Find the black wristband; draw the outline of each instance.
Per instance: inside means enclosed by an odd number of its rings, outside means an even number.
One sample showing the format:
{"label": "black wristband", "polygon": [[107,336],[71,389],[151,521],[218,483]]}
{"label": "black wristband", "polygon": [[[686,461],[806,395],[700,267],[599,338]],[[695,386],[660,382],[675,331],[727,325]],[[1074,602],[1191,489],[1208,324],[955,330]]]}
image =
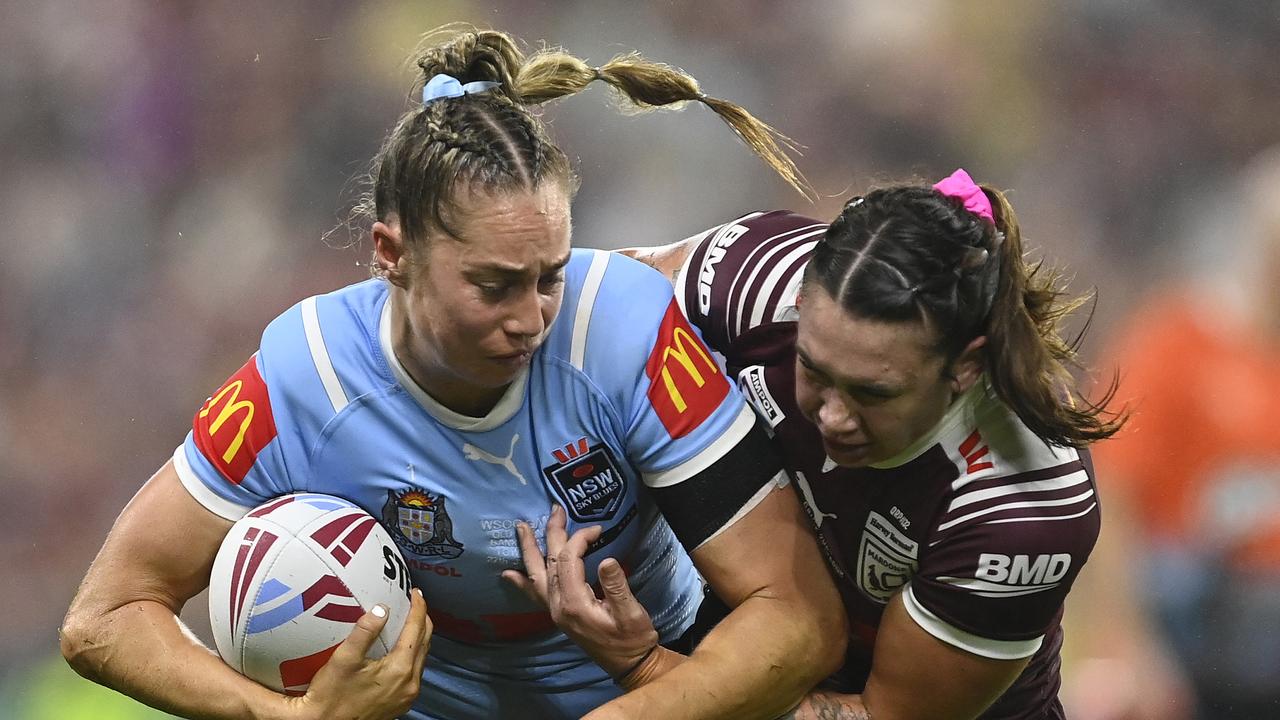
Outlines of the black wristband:
{"label": "black wristband", "polygon": [[615,684],[621,685],[627,678],[644,664],[654,652],[660,647],[660,642],[649,649],[641,658],[619,675],[614,677]]}

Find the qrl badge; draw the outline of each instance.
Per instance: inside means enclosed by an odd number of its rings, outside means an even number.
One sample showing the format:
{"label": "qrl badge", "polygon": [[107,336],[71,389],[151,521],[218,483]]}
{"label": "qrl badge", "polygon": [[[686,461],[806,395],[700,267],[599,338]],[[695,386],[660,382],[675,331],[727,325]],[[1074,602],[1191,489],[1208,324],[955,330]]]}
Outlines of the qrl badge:
{"label": "qrl badge", "polygon": [[582,438],[576,443],[571,443],[552,452],[559,462],[542,469],[550,485],[562,501],[570,515],[578,522],[600,522],[612,519],[621,505],[626,493],[627,481],[607,446],[600,444],[589,447],[586,438]]}
{"label": "qrl badge", "polygon": [[863,593],[876,602],[884,604],[911,579],[918,566],[918,543],[901,532],[885,517],[873,511],[869,513],[858,551],[858,586]]}
{"label": "qrl badge", "polygon": [[390,530],[394,540],[407,552],[420,556],[450,559],[458,557],[465,547],[452,536],[452,522],[445,508],[445,498],[413,488],[398,494],[389,490],[382,512],[382,524]]}

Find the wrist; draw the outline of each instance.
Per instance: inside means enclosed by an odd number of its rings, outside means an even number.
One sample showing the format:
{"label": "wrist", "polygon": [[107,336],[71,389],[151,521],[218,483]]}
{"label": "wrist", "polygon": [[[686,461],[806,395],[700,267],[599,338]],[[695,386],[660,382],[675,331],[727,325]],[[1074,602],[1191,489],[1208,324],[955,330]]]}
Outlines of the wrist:
{"label": "wrist", "polygon": [[631,662],[619,670],[610,670],[610,675],[613,677],[616,684],[626,687],[626,680],[644,665],[654,654],[661,645],[656,643],[637,659]]}
{"label": "wrist", "polygon": [[646,684],[663,673],[661,670],[668,655],[676,653],[663,647],[659,644],[655,644],[647,653],[622,674],[615,676],[615,682],[626,691],[630,691]]}

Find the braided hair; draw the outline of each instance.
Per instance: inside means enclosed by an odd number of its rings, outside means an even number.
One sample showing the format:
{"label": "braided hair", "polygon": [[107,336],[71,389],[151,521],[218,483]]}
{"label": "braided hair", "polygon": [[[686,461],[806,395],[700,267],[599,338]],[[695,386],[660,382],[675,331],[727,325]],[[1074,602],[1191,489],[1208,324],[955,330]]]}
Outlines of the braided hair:
{"label": "braided hair", "polygon": [[1060,274],[1024,260],[1021,233],[1014,211],[1001,191],[981,186],[993,208],[994,223],[966,210],[962,202],[924,185],[902,185],[875,190],[848,202],[817,245],[805,273],[805,287],[821,287],[852,316],[888,322],[923,322],[937,334],[936,350],[950,365],[975,337],[986,336],[986,373],[996,393],[1038,437],[1054,445],[1080,447],[1115,434],[1125,418],[1108,417],[1105,407],[1115,394],[1115,383],[1096,404],[1082,397],[1067,366],[1077,365],[1076,352],[1081,337],[1069,342],[1061,338],[1060,327],[1065,317],[1088,299],[1066,297]]}
{"label": "braided hair", "polygon": [[519,190],[532,191],[548,180],[561,183],[571,195],[578,185],[566,156],[528,107],[575,94],[597,79],[609,84],[635,112],[697,101],[715,111],[752,150],[799,191],[808,192],[808,187],[782,147],[790,141],[741,107],[704,94],[695,79],[679,70],[627,52],[596,68],[559,49],[546,49],[526,57],[507,33],[452,24],[427,33],[415,61],[422,72],[411,95],[416,99],[431,78],[444,73],[463,83],[497,82],[491,90],[419,103],[402,115],[373,160],[369,181],[370,188],[354,213],[367,220],[398,219],[410,249],[422,243],[431,230],[450,232],[448,220],[453,215],[460,190],[469,189],[492,195]]}

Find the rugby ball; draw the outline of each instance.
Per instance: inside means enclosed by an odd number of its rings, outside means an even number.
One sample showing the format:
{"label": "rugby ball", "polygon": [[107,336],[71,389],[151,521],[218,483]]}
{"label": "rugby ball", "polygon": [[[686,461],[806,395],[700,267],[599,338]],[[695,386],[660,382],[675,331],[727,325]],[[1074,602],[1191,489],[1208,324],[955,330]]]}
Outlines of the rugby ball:
{"label": "rugby ball", "polygon": [[410,581],[407,566],[391,538],[374,517],[347,500],[323,494],[304,493],[279,497],[254,509],[232,526],[215,557],[209,585],[210,620],[217,649],[224,661],[244,675],[276,691],[296,696],[305,694],[311,680],[351,631],[362,614],[380,602],[388,608],[388,622],[368,653],[370,657],[382,657],[394,646],[408,615]]}

